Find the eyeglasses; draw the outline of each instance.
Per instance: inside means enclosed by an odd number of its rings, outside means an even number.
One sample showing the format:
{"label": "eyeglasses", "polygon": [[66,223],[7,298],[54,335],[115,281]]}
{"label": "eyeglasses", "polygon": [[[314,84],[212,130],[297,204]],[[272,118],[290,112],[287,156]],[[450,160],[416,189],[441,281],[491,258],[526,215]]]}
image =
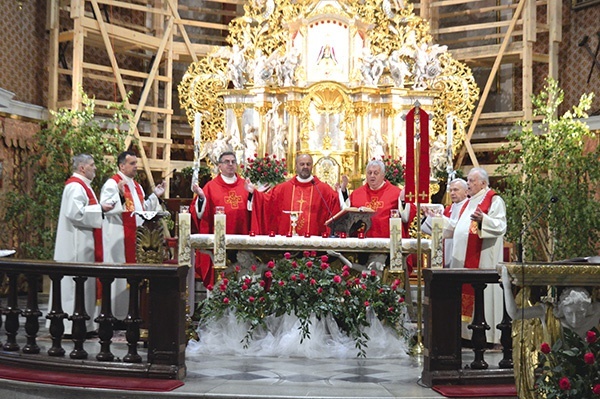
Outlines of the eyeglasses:
{"label": "eyeglasses", "polygon": [[222,164],[233,165],[237,164],[237,161],[235,160],[223,160],[218,163]]}

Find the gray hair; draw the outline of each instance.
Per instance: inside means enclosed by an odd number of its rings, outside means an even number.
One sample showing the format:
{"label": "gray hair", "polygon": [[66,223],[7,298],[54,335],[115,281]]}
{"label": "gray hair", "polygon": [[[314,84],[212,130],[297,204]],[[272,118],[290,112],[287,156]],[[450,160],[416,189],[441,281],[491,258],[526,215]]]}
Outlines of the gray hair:
{"label": "gray hair", "polygon": [[371,166],[375,165],[379,166],[382,174],[385,174],[385,164],[380,160],[372,160],[370,161],[369,161],[366,167],[367,169]]}
{"label": "gray hair", "polygon": [[464,179],[460,178],[456,178],[451,181],[450,180],[449,186],[454,184],[458,184],[459,185],[465,190],[469,189],[468,188],[467,183]]}
{"label": "gray hair", "polygon": [[88,154],[79,154],[72,157],[72,168],[73,172],[76,172],[81,165],[85,165],[89,163],[94,160],[92,156]]}
{"label": "gray hair", "polygon": [[473,173],[477,173],[482,181],[484,181],[489,187],[489,176],[486,170],[484,169],[479,167],[475,167],[470,170],[469,174]]}

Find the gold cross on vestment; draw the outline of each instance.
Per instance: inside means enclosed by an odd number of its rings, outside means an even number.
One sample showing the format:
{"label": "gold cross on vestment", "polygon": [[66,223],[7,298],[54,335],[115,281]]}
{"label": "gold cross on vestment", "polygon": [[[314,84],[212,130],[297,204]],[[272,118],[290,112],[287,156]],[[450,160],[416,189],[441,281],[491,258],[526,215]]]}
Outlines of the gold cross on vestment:
{"label": "gold cross on vestment", "polygon": [[423,191],[419,194],[419,198],[420,197],[422,201],[426,201],[428,197],[427,193],[424,191]]}
{"label": "gold cross on vestment", "polygon": [[376,211],[384,205],[383,201],[378,201],[378,197],[373,197],[370,202],[366,203],[365,202],[365,206]]}
{"label": "gold cross on vestment", "polygon": [[242,197],[238,195],[236,195],[235,191],[229,191],[227,196],[225,198],[225,203],[230,204],[233,210],[234,209],[238,209],[238,204],[242,201]]}
{"label": "gold cross on vestment", "polygon": [[299,209],[301,210],[303,206],[303,203],[308,201],[303,199],[303,193],[301,193],[301,198],[298,200],[297,201],[299,205]]}
{"label": "gold cross on vestment", "polygon": [[406,195],[406,199],[407,197],[409,202],[413,202],[415,195],[411,192],[407,194]]}

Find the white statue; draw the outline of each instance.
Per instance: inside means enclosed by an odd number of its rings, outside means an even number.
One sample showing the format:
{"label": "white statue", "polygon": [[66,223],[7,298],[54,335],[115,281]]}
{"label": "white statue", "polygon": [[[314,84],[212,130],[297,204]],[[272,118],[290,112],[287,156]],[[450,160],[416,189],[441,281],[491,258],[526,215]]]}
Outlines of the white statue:
{"label": "white statue", "polygon": [[287,87],[291,86],[295,84],[295,74],[296,70],[300,63],[301,59],[301,55],[298,49],[292,46],[287,53],[282,57],[280,58],[279,63],[277,70],[279,86],[283,87]]}
{"label": "white statue", "polygon": [[441,54],[447,51],[447,46],[441,46],[436,44],[428,47],[427,43],[422,43],[417,46],[414,52],[414,58],[415,62],[414,67],[415,84],[414,88],[419,89],[423,89],[427,88],[426,81],[433,79],[441,73],[441,66],[438,57]]}
{"label": "white statue", "polygon": [[231,55],[228,62],[227,67],[229,73],[229,77],[233,84],[236,89],[243,89],[245,83],[245,79],[244,75],[246,66],[246,61],[244,55],[244,50],[237,45],[233,45]]}
{"label": "white statue", "polygon": [[211,150],[209,155],[212,162],[216,165],[218,161],[219,156],[224,152],[233,150],[232,149],[228,142],[230,137],[225,137],[224,132],[218,132],[216,138],[212,144]]}
{"label": "white statue", "polygon": [[273,71],[274,67],[272,58],[267,56],[258,48],[255,53],[253,74],[254,82],[254,87],[265,87],[273,75]]}
{"label": "white statue", "polygon": [[240,160],[244,154],[244,147],[240,139],[240,135],[239,130],[236,122],[230,132],[228,143],[229,147],[234,151],[236,155],[236,159]]}
{"label": "white statue", "polygon": [[256,156],[258,144],[256,134],[257,128],[247,123],[244,127],[244,138],[245,148],[244,153],[245,155],[244,158],[246,162],[249,159],[254,159]]}
{"label": "white statue", "polygon": [[372,86],[377,86],[379,79],[384,71],[385,65],[385,56],[381,54],[376,56],[372,54],[370,49],[368,47],[364,47],[362,51],[362,55],[361,60],[362,61],[360,69],[363,77],[363,81],[365,85]]}
{"label": "white statue", "polygon": [[436,138],[430,145],[430,159],[431,173],[433,177],[438,171],[444,171],[447,163],[447,149],[445,141],[444,136],[440,134]]}
{"label": "white statue", "polygon": [[411,75],[410,69],[407,63],[403,61],[400,57],[402,51],[396,50],[393,51],[388,59],[388,65],[392,79],[393,79],[396,87],[403,88],[405,83],[405,77]]}
{"label": "white statue", "polygon": [[369,152],[368,157],[369,160],[375,159],[379,160],[383,159],[385,155],[385,151],[386,143],[382,135],[381,134],[380,130],[371,127],[368,140],[368,148]]}

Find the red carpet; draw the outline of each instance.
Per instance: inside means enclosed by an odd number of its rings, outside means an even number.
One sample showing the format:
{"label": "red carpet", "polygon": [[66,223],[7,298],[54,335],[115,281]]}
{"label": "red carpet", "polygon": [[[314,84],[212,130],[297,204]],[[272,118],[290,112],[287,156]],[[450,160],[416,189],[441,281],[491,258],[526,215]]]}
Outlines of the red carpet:
{"label": "red carpet", "polygon": [[56,372],[25,369],[0,365],[0,379],[6,379],[27,382],[75,387],[98,388],[120,390],[147,391],[162,392],[171,391],[185,384],[178,380],[169,380],[123,377],[100,376],[94,375]]}
{"label": "red carpet", "polygon": [[495,385],[440,385],[434,386],[431,388],[445,397],[454,398],[476,398],[499,397],[516,397],[517,394],[515,385],[509,384],[499,384]]}

